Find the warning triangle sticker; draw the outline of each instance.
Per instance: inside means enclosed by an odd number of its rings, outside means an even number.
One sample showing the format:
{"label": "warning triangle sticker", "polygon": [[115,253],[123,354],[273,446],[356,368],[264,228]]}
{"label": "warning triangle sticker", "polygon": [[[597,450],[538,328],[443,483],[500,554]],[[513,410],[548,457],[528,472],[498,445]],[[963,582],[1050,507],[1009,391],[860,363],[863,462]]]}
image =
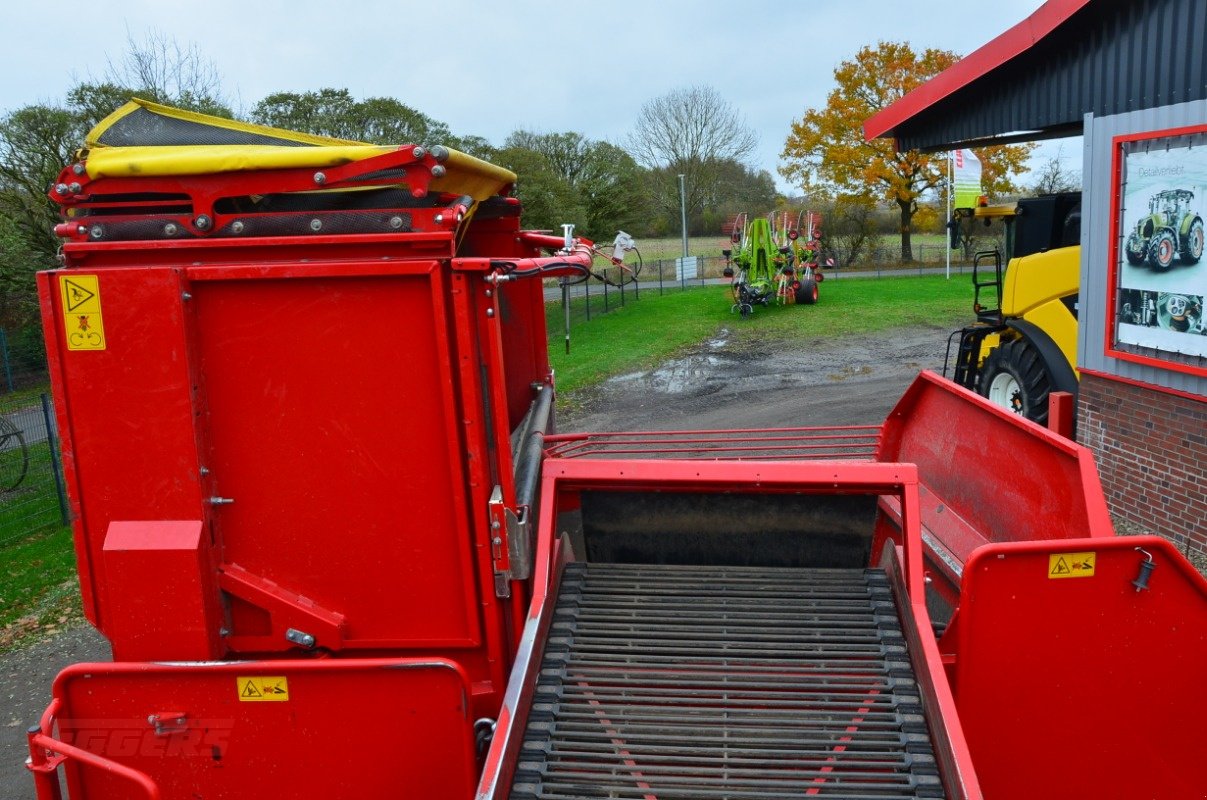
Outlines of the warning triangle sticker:
{"label": "warning triangle sticker", "polygon": [[72,313],[97,295],[94,292],[69,279],[64,279],[64,283],[67,291],[67,311]]}
{"label": "warning triangle sticker", "polygon": [[262,696],[260,691],[255,687],[252,680],[247,680],[240,693],[240,697],[251,698],[258,698]]}
{"label": "warning triangle sticker", "polygon": [[1068,565],[1063,557],[1060,557],[1052,567],[1050,574],[1053,575],[1058,575],[1069,574],[1071,571]]}

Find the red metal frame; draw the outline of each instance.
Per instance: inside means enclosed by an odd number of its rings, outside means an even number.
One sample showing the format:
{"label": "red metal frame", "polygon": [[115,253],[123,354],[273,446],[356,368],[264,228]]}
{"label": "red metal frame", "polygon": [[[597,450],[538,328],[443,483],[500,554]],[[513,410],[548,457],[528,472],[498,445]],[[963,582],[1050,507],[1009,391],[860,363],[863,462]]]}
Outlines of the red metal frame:
{"label": "red metal frame", "polygon": [[901,540],[883,566],[893,571],[898,597],[916,617],[910,635],[917,646],[913,653],[935,701],[929,710],[939,745],[947,747],[945,783],[952,797],[979,800],[981,795],[934,636],[926,606],[921,534],[918,469],[911,464],[881,462],[636,460],[581,458],[549,458],[543,464],[542,501],[532,599],[521,646],[478,787],[477,800],[500,797],[508,790],[550,620],[562,564],[574,558],[556,524],[562,507],[576,505],[575,494],[584,489],[717,492],[724,491],[785,492],[827,494],[893,494],[898,497],[901,510]]}
{"label": "red metal frame", "polygon": [[[194,235],[205,237],[222,228],[225,217],[247,218],[264,214],[215,214],[214,203],[222,198],[382,185],[381,172],[402,170],[412,195],[417,198],[426,197],[435,170],[443,170],[437,159],[416,145],[404,145],[394,151],[333,167],[236,171],[199,176],[105,177],[91,178],[86,172],[77,175],[74,166],[66,167],[48,193],[51,200],[68,208],[137,208],[131,213],[94,217],[82,216],[56,226],[56,234],[71,241],[88,242],[90,224],[103,224],[131,219],[144,220],[150,215],[175,220]],[[143,195],[148,193],[187,197],[192,206],[188,213],[153,213],[167,200],[131,202],[106,199],[123,195]],[[438,218],[435,210],[430,214],[432,227],[453,231],[465,210],[454,195],[446,195],[447,213]],[[203,214],[210,223],[200,228],[195,222]],[[179,206],[181,201],[171,201],[171,205]]]}
{"label": "red metal frame", "polygon": [[1112,140],[1112,206],[1110,214],[1106,294],[1107,323],[1104,327],[1104,352],[1106,356],[1161,369],[1203,377],[1207,377],[1207,368],[1119,350],[1116,346],[1117,319],[1115,310],[1118,304],[1118,268],[1122,245],[1120,227],[1124,160],[1123,145],[1132,142],[1189,135],[1207,132],[1207,124],[1116,136]]}

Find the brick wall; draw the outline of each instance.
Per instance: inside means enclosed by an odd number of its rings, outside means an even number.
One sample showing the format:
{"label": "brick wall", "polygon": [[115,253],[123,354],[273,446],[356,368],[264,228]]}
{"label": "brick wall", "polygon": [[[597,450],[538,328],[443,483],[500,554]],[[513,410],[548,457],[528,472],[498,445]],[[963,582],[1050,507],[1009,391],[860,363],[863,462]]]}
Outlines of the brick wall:
{"label": "brick wall", "polygon": [[1112,514],[1141,529],[1163,535],[1185,552],[1207,555],[1207,400],[1201,401],[1085,374],[1081,380],[1078,404],[1078,441],[1095,451],[1104,491]]}

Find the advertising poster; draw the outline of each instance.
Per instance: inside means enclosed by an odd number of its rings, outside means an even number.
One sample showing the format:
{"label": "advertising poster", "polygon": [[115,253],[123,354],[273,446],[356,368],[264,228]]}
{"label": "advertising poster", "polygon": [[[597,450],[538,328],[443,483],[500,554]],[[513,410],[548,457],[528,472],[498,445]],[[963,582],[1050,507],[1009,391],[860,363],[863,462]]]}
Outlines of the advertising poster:
{"label": "advertising poster", "polygon": [[1207,323],[1204,319],[1204,299],[1207,295],[1207,266],[1204,262],[1204,213],[1207,209],[1207,149],[1198,135],[1131,142],[1123,154],[1120,193],[1121,203],[1116,271],[1117,279],[1116,344],[1135,346],[1160,359],[1166,353],[1207,359]]}

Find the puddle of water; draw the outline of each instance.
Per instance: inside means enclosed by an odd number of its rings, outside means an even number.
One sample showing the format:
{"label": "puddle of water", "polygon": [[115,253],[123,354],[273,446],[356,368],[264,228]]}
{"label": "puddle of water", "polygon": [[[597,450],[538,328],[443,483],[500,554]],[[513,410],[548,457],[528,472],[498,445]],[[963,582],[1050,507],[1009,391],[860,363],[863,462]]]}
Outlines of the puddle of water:
{"label": "puddle of water", "polygon": [[652,391],[669,394],[697,393],[710,389],[717,379],[716,370],[723,363],[723,359],[712,355],[695,355],[669,362],[648,373],[630,373],[612,378],[607,382],[615,384],[642,384]]}

